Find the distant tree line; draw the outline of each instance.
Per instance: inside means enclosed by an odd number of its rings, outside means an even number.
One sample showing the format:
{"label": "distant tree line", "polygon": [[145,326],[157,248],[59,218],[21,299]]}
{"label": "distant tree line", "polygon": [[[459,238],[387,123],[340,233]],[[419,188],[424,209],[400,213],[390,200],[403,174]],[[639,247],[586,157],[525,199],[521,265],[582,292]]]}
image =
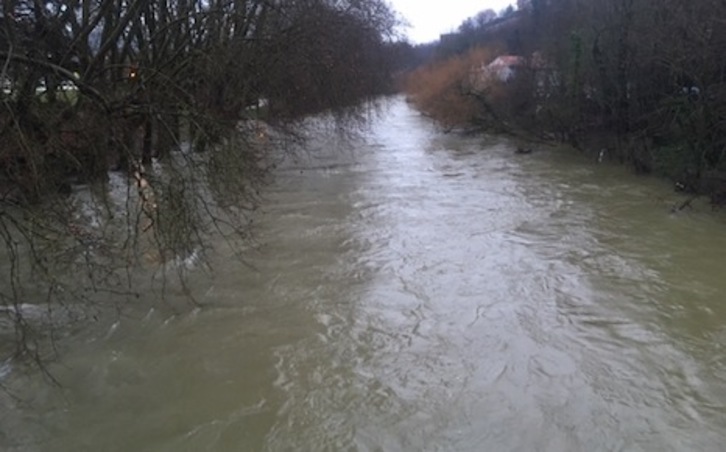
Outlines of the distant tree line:
{"label": "distant tree line", "polygon": [[[673,178],[683,190],[709,193],[716,204],[726,202],[726,62],[721,55],[726,45],[726,3],[713,1],[661,0],[519,0],[517,10],[504,15],[481,14],[464,22],[457,33],[438,43],[437,57],[408,82],[409,92],[416,94],[438,68],[439,79],[448,63],[455,65],[465,57],[469,71],[452,83],[457,96],[474,105],[463,122],[492,129],[525,131],[562,140],[581,148],[607,149],[606,155],[631,164],[638,172],[657,172]],[[517,68],[518,79],[505,83],[492,83],[485,89],[471,89],[471,69],[491,63],[497,55],[520,55],[528,62]],[[489,58],[483,61],[473,57],[474,48],[484,48]]]}

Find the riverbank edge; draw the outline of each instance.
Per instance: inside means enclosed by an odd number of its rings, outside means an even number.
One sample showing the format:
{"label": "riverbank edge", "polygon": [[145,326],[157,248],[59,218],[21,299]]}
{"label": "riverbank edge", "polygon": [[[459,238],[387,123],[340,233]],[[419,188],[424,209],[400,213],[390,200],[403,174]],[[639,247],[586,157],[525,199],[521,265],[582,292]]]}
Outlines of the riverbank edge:
{"label": "riverbank edge", "polygon": [[658,167],[655,155],[661,147],[654,146],[649,138],[627,137],[619,137],[616,133],[606,132],[583,134],[577,137],[558,137],[554,132],[548,131],[535,132],[509,127],[492,131],[483,126],[470,126],[446,130],[446,133],[460,133],[466,135],[486,134],[492,132],[510,137],[517,145],[516,154],[528,154],[540,147],[554,147],[567,149],[588,156],[592,161],[600,163],[607,162],[630,168],[636,175],[654,177],[670,181],[673,185],[674,191],[688,196],[687,200],[675,210],[680,210],[691,205],[694,200],[700,198],[707,198],[712,210],[726,209],[726,172],[711,170],[701,172],[682,169],[679,174],[662,170]]}

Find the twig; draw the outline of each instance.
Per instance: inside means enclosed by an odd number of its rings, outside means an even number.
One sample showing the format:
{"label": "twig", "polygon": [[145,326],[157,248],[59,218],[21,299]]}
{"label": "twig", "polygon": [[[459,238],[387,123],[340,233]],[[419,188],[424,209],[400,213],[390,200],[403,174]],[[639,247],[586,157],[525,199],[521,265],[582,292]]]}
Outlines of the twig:
{"label": "twig", "polygon": [[692,196],[687,199],[679,204],[678,203],[674,204],[671,208],[671,213],[676,213],[681,211],[685,209],[686,208],[693,209],[692,203],[696,198],[697,200],[698,196]]}

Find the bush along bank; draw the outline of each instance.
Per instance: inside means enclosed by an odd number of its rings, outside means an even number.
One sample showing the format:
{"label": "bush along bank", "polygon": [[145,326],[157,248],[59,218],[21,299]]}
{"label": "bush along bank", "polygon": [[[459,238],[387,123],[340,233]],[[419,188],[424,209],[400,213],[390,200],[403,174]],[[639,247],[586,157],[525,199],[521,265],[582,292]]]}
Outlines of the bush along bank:
{"label": "bush along bank", "polygon": [[718,25],[726,16],[726,5],[709,5],[681,0],[521,0],[516,11],[484,12],[463,22],[456,33],[445,35],[428,49],[429,61],[409,74],[403,88],[419,109],[449,128],[474,126],[483,130],[516,134],[529,139],[555,140],[631,166],[637,173],[651,173],[669,177],[679,191],[708,196],[715,207],[726,204],[726,66],[720,55],[726,43],[726,30]]}

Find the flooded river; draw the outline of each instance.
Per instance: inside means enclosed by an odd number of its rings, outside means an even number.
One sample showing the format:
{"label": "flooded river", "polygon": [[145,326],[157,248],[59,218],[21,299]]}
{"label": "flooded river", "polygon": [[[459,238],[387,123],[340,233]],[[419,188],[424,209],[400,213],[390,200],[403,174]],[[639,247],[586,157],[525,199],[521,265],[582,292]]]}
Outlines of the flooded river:
{"label": "flooded river", "polygon": [[718,451],[726,446],[726,218],[703,207],[673,215],[668,209],[678,199],[666,182],[633,176],[625,170],[555,149],[515,156],[513,144],[502,138],[443,134],[399,99],[392,101],[363,137],[349,142],[328,139],[312,145],[308,156],[279,168],[275,183],[267,189],[265,209],[257,221],[257,247],[243,264],[222,254],[216,258],[212,279],[191,276],[203,307],[186,309],[136,308],[108,329],[64,340],[60,359],[50,367],[63,386],[56,388],[36,375],[7,372],[2,381],[19,399],[4,398],[0,420],[0,445],[10,451]]}

